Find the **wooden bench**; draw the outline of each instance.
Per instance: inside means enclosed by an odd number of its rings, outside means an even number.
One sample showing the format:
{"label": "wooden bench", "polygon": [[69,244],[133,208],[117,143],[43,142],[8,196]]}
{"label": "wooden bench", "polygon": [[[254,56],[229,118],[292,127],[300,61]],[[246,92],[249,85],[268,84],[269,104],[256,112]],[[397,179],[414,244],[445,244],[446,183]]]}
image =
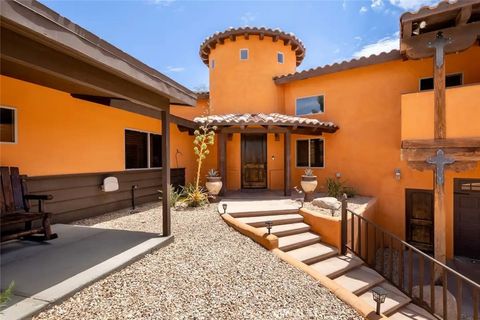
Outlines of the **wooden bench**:
{"label": "wooden bench", "polygon": [[[18,167],[0,167],[0,182],[1,186],[0,199],[0,208],[1,212],[0,219],[0,224],[2,229],[1,242],[24,237],[40,234],[42,236],[33,239],[47,240],[56,238],[58,236],[52,233],[50,223],[51,213],[45,212],[44,201],[53,199],[52,195],[36,195],[28,194],[26,182],[26,176],[20,176]],[[24,223],[24,229],[19,231],[17,230],[4,232],[4,227],[14,225]],[[38,201],[38,208],[37,212],[31,212],[30,200]],[[33,227],[31,223],[37,220],[41,220],[41,227]]]}

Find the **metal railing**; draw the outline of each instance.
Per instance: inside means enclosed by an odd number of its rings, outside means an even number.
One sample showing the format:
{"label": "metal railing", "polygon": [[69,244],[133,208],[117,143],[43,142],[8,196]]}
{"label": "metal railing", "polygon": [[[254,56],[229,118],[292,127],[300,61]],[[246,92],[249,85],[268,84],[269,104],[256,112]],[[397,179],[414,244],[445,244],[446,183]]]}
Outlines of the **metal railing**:
{"label": "metal railing", "polygon": [[[341,232],[342,254],[344,254],[349,250],[359,257],[370,267],[374,269],[396,287],[412,299],[416,304],[421,306],[433,314],[442,316],[444,320],[451,319],[459,319],[479,319],[479,301],[480,285],[421,251],[375,223],[347,208],[347,201],[345,195],[342,201],[342,228]],[[440,292],[442,298],[439,302],[436,296]]]}

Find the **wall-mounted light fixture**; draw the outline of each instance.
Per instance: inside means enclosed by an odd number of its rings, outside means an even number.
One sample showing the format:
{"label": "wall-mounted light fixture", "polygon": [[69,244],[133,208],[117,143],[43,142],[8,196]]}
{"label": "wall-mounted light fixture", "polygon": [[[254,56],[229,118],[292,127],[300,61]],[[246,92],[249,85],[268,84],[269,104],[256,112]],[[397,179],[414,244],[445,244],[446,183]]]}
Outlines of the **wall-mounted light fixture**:
{"label": "wall-mounted light fixture", "polygon": [[275,159],[275,155],[272,155],[271,158],[272,161],[276,160]]}
{"label": "wall-mounted light fixture", "polygon": [[335,174],[336,178],[340,178],[341,177],[341,173],[340,172],[336,172]]}
{"label": "wall-mounted light fixture", "polygon": [[396,180],[400,180],[401,178],[401,169],[399,168],[395,168],[394,171],[394,176]]}
{"label": "wall-mounted light fixture", "polygon": [[232,141],[233,139],[233,135],[234,134],[231,133],[227,134],[227,139],[228,141]]}
{"label": "wall-mounted light fixture", "polygon": [[280,134],[279,133],[275,133],[274,135],[275,141],[280,141]]}

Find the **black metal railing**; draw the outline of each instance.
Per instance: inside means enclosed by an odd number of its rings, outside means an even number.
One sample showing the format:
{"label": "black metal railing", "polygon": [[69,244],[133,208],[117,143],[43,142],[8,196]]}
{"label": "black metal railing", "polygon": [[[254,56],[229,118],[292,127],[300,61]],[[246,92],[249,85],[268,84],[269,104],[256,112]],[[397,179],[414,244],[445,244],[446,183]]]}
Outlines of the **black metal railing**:
{"label": "black metal railing", "polygon": [[342,254],[350,251],[359,257],[370,267],[374,269],[391,283],[408,296],[417,304],[433,314],[442,316],[444,320],[451,319],[479,319],[479,305],[480,285],[406,242],[377,224],[347,208],[346,195],[342,200],[342,228],[341,232],[342,248]]}

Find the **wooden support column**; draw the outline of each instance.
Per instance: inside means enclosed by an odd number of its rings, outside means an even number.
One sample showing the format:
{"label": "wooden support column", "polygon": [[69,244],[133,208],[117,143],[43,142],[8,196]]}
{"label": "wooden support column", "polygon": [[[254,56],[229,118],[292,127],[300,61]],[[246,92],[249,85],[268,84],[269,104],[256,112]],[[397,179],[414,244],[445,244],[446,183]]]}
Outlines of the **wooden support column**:
{"label": "wooden support column", "polygon": [[169,190],[170,180],[170,117],[169,108],[165,109],[167,110],[161,112],[162,139],[162,222],[163,236],[169,236],[171,233],[171,223],[170,200]]}
{"label": "wooden support column", "polygon": [[284,135],[284,195],[286,196],[290,196],[291,194],[291,174],[290,170],[291,166],[291,135],[290,131],[286,131]]}
{"label": "wooden support column", "polygon": [[227,134],[225,133],[219,133],[218,136],[218,161],[219,173],[222,178],[222,184],[223,182],[222,188],[220,192],[220,195],[224,196],[227,190],[226,185],[227,187],[227,176],[226,163],[227,159],[226,156]]}

